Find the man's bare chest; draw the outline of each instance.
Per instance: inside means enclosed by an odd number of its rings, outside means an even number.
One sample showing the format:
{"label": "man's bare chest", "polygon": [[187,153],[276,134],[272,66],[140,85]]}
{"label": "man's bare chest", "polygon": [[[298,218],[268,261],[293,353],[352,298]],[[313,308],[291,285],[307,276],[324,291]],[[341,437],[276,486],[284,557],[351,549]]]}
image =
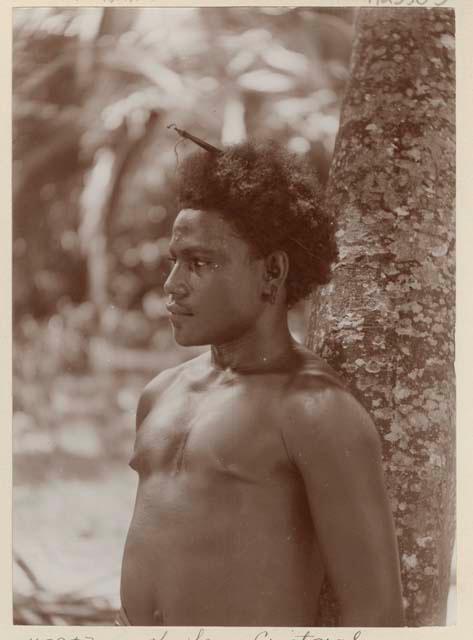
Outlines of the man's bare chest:
{"label": "man's bare chest", "polygon": [[262,474],[267,476],[288,462],[282,439],[277,416],[270,400],[240,389],[230,388],[222,388],[202,393],[166,393],[155,404],[138,431],[132,465],[138,470],[146,473],[161,472],[176,474],[183,471],[200,473],[220,472],[248,481],[256,480]]}

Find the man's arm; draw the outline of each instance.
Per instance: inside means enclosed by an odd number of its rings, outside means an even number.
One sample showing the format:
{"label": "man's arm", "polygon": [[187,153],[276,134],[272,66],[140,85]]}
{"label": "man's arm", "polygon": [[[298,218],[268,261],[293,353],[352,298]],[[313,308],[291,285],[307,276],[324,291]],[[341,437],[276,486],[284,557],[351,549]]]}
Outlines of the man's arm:
{"label": "man's arm", "polygon": [[340,603],[342,626],[402,626],[404,622],[398,554],[392,516],[384,484],[379,437],[370,418],[351,394],[331,385],[322,389],[318,383],[317,389],[306,390],[299,396],[290,422],[285,426],[284,437],[288,451],[303,476],[316,533],[328,575]]}

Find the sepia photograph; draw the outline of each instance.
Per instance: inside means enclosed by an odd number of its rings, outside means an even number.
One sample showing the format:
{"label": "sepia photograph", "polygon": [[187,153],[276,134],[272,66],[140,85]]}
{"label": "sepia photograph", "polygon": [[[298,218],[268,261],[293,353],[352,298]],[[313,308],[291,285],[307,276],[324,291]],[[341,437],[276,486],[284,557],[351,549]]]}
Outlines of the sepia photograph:
{"label": "sepia photograph", "polygon": [[163,640],[173,627],[337,628],[444,627],[457,624],[455,319],[456,315],[456,10],[439,1],[426,6],[226,6],[220,7],[66,6],[12,7],[12,407],[12,625],[147,627]]}

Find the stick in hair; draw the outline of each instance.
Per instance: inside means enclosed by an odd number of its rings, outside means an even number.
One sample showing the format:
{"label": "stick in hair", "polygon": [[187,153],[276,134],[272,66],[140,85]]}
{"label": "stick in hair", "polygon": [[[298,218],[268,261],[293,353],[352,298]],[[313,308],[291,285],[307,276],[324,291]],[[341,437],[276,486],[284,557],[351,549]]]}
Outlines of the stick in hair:
{"label": "stick in hair", "polygon": [[224,152],[220,149],[193,135],[186,131],[178,128],[173,122],[172,124],[168,125],[166,129],[173,129],[182,137],[190,140],[202,148],[209,152],[219,154]]}

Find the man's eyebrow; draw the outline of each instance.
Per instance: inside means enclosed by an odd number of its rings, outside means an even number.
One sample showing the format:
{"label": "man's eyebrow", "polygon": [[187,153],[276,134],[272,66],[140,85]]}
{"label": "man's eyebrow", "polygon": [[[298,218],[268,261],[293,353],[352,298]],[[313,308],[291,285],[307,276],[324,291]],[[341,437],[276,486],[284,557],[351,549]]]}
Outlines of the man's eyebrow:
{"label": "man's eyebrow", "polygon": [[192,245],[177,249],[172,247],[172,245],[169,245],[169,254],[174,256],[177,252],[183,255],[192,255],[196,254],[205,255],[211,257],[215,257],[220,255],[220,253],[214,249],[213,249],[199,245]]}

